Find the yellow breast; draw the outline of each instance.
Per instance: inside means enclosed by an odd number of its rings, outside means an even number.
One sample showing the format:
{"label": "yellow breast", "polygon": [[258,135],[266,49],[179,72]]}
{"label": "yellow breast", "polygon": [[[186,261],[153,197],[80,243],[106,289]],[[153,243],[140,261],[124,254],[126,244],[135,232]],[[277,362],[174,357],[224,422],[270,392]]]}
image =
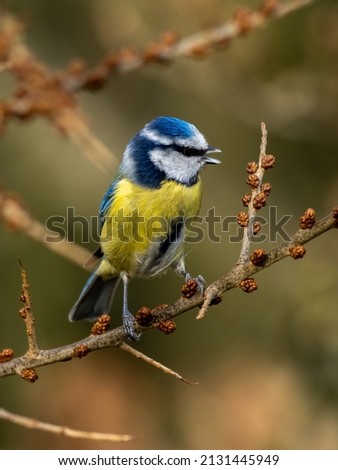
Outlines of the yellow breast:
{"label": "yellow breast", "polygon": [[[202,193],[201,181],[199,180],[195,185],[188,187],[173,181],[166,181],[157,189],[144,188],[126,179],[122,179],[118,184],[112,204],[107,213],[101,234],[101,247],[115,274],[125,271],[137,275],[138,264],[153,252],[157,243],[167,237],[169,225],[175,218],[180,217],[184,219],[198,215],[200,208]],[[177,251],[177,256],[181,255],[179,245]]]}

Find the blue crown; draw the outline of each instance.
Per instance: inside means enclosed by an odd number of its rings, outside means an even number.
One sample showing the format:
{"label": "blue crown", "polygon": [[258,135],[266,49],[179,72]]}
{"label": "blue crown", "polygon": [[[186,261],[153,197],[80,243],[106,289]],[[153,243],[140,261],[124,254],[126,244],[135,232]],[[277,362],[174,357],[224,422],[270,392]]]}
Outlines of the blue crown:
{"label": "blue crown", "polygon": [[155,119],[149,123],[145,126],[144,130],[149,131],[155,131],[159,134],[165,137],[174,138],[188,138],[199,132],[195,126],[187,122],[174,117],[160,116]]}

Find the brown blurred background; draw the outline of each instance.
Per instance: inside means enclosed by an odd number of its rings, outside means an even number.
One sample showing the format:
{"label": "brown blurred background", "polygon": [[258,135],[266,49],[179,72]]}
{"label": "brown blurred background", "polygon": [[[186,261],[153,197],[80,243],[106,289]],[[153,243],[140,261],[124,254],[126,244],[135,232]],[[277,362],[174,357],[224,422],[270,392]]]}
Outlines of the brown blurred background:
{"label": "brown blurred background", "polygon": [[[118,448],[161,449],[280,448],[338,448],[338,344],[337,233],[332,231],[309,244],[303,261],[285,260],[256,276],[260,289],[249,296],[239,290],[229,291],[220,305],[211,309],[204,320],[197,322],[193,311],[177,319],[178,331],[167,337],[155,330],[144,335],[136,347],[200,385],[187,386],[118,350],[103,350],[84,359],[39,369],[39,379],[33,386],[16,377],[4,378],[0,385],[1,407],[44,421],[87,430],[134,434],[140,436],[135,442],[115,445],[68,439],[20,428],[5,422],[0,423],[0,448],[5,449]],[[322,0],[235,41],[230,48],[198,61],[181,58],[168,67],[152,65],[129,75],[113,77],[100,93],[81,93],[82,108],[93,132],[118,156],[132,135],[156,115],[173,115],[195,123],[211,143],[223,149],[222,166],[209,168],[203,173],[204,193],[202,215],[213,205],[220,216],[235,215],[241,208],[241,198],[245,191],[245,164],[258,157],[261,120],[267,123],[269,134],[269,151],[277,157],[276,167],[266,176],[274,187],[268,203],[278,208],[278,215],[294,215],[286,227],[290,235],[297,229],[299,216],[310,206],[322,217],[338,202],[337,136],[338,132],[338,3],[334,0]],[[63,69],[76,56],[94,65],[108,51],[127,46],[144,47],[170,28],[184,36],[218,24],[229,17],[238,2],[215,0],[128,1],[120,0],[61,0],[57,2],[8,0],[2,3],[27,23],[27,43],[39,58],[54,69]],[[25,123],[11,122],[0,141],[2,187],[20,193],[31,213],[43,223],[51,214],[64,215],[70,205],[87,218],[96,214],[99,202],[112,177],[97,170],[70,141],[60,136],[48,122],[41,119]],[[69,324],[67,315],[88,274],[24,236],[10,234],[0,226],[0,284],[1,314],[0,349],[11,346],[18,356],[27,350],[24,326],[18,315],[20,285],[19,256],[28,272],[40,347],[49,348],[76,341],[88,334],[88,324]],[[229,233],[222,233],[222,244],[206,240],[187,248],[189,270],[212,281],[231,268],[238,256],[240,243],[229,243]],[[172,272],[161,278],[147,281],[135,280],[130,286],[130,307],[134,312],[142,305],[153,306],[174,301],[180,294],[181,281]],[[10,74],[0,73],[0,98],[6,98],[14,86]],[[120,323],[121,291],[114,306],[114,326]],[[80,242],[80,231],[75,230],[69,237]],[[258,6],[259,2],[247,0],[248,7]]]}

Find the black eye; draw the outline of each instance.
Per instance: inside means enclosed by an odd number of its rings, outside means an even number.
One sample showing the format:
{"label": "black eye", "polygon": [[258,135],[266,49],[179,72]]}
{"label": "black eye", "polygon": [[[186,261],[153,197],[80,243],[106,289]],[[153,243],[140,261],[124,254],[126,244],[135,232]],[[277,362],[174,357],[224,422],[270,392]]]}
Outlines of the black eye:
{"label": "black eye", "polygon": [[206,149],[200,149],[192,147],[189,147],[181,145],[171,145],[170,148],[175,151],[182,154],[187,157],[191,157],[196,156],[194,157],[206,155],[205,154],[206,152]]}
{"label": "black eye", "polygon": [[185,156],[190,157],[195,155],[196,156],[198,154],[198,150],[193,148],[185,147],[184,148],[182,152]]}

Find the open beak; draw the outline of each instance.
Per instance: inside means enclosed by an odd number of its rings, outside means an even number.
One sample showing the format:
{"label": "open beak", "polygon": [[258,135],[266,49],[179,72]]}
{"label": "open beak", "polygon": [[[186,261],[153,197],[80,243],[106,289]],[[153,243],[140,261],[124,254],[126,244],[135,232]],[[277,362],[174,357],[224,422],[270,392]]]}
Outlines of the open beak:
{"label": "open beak", "polygon": [[220,164],[221,162],[220,160],[209,157],[208,154],[213,153],[218,153],[222,152],[221,150],[213,146],[209,145],[205,155],[203,158],[203,162],[207,164]]}

